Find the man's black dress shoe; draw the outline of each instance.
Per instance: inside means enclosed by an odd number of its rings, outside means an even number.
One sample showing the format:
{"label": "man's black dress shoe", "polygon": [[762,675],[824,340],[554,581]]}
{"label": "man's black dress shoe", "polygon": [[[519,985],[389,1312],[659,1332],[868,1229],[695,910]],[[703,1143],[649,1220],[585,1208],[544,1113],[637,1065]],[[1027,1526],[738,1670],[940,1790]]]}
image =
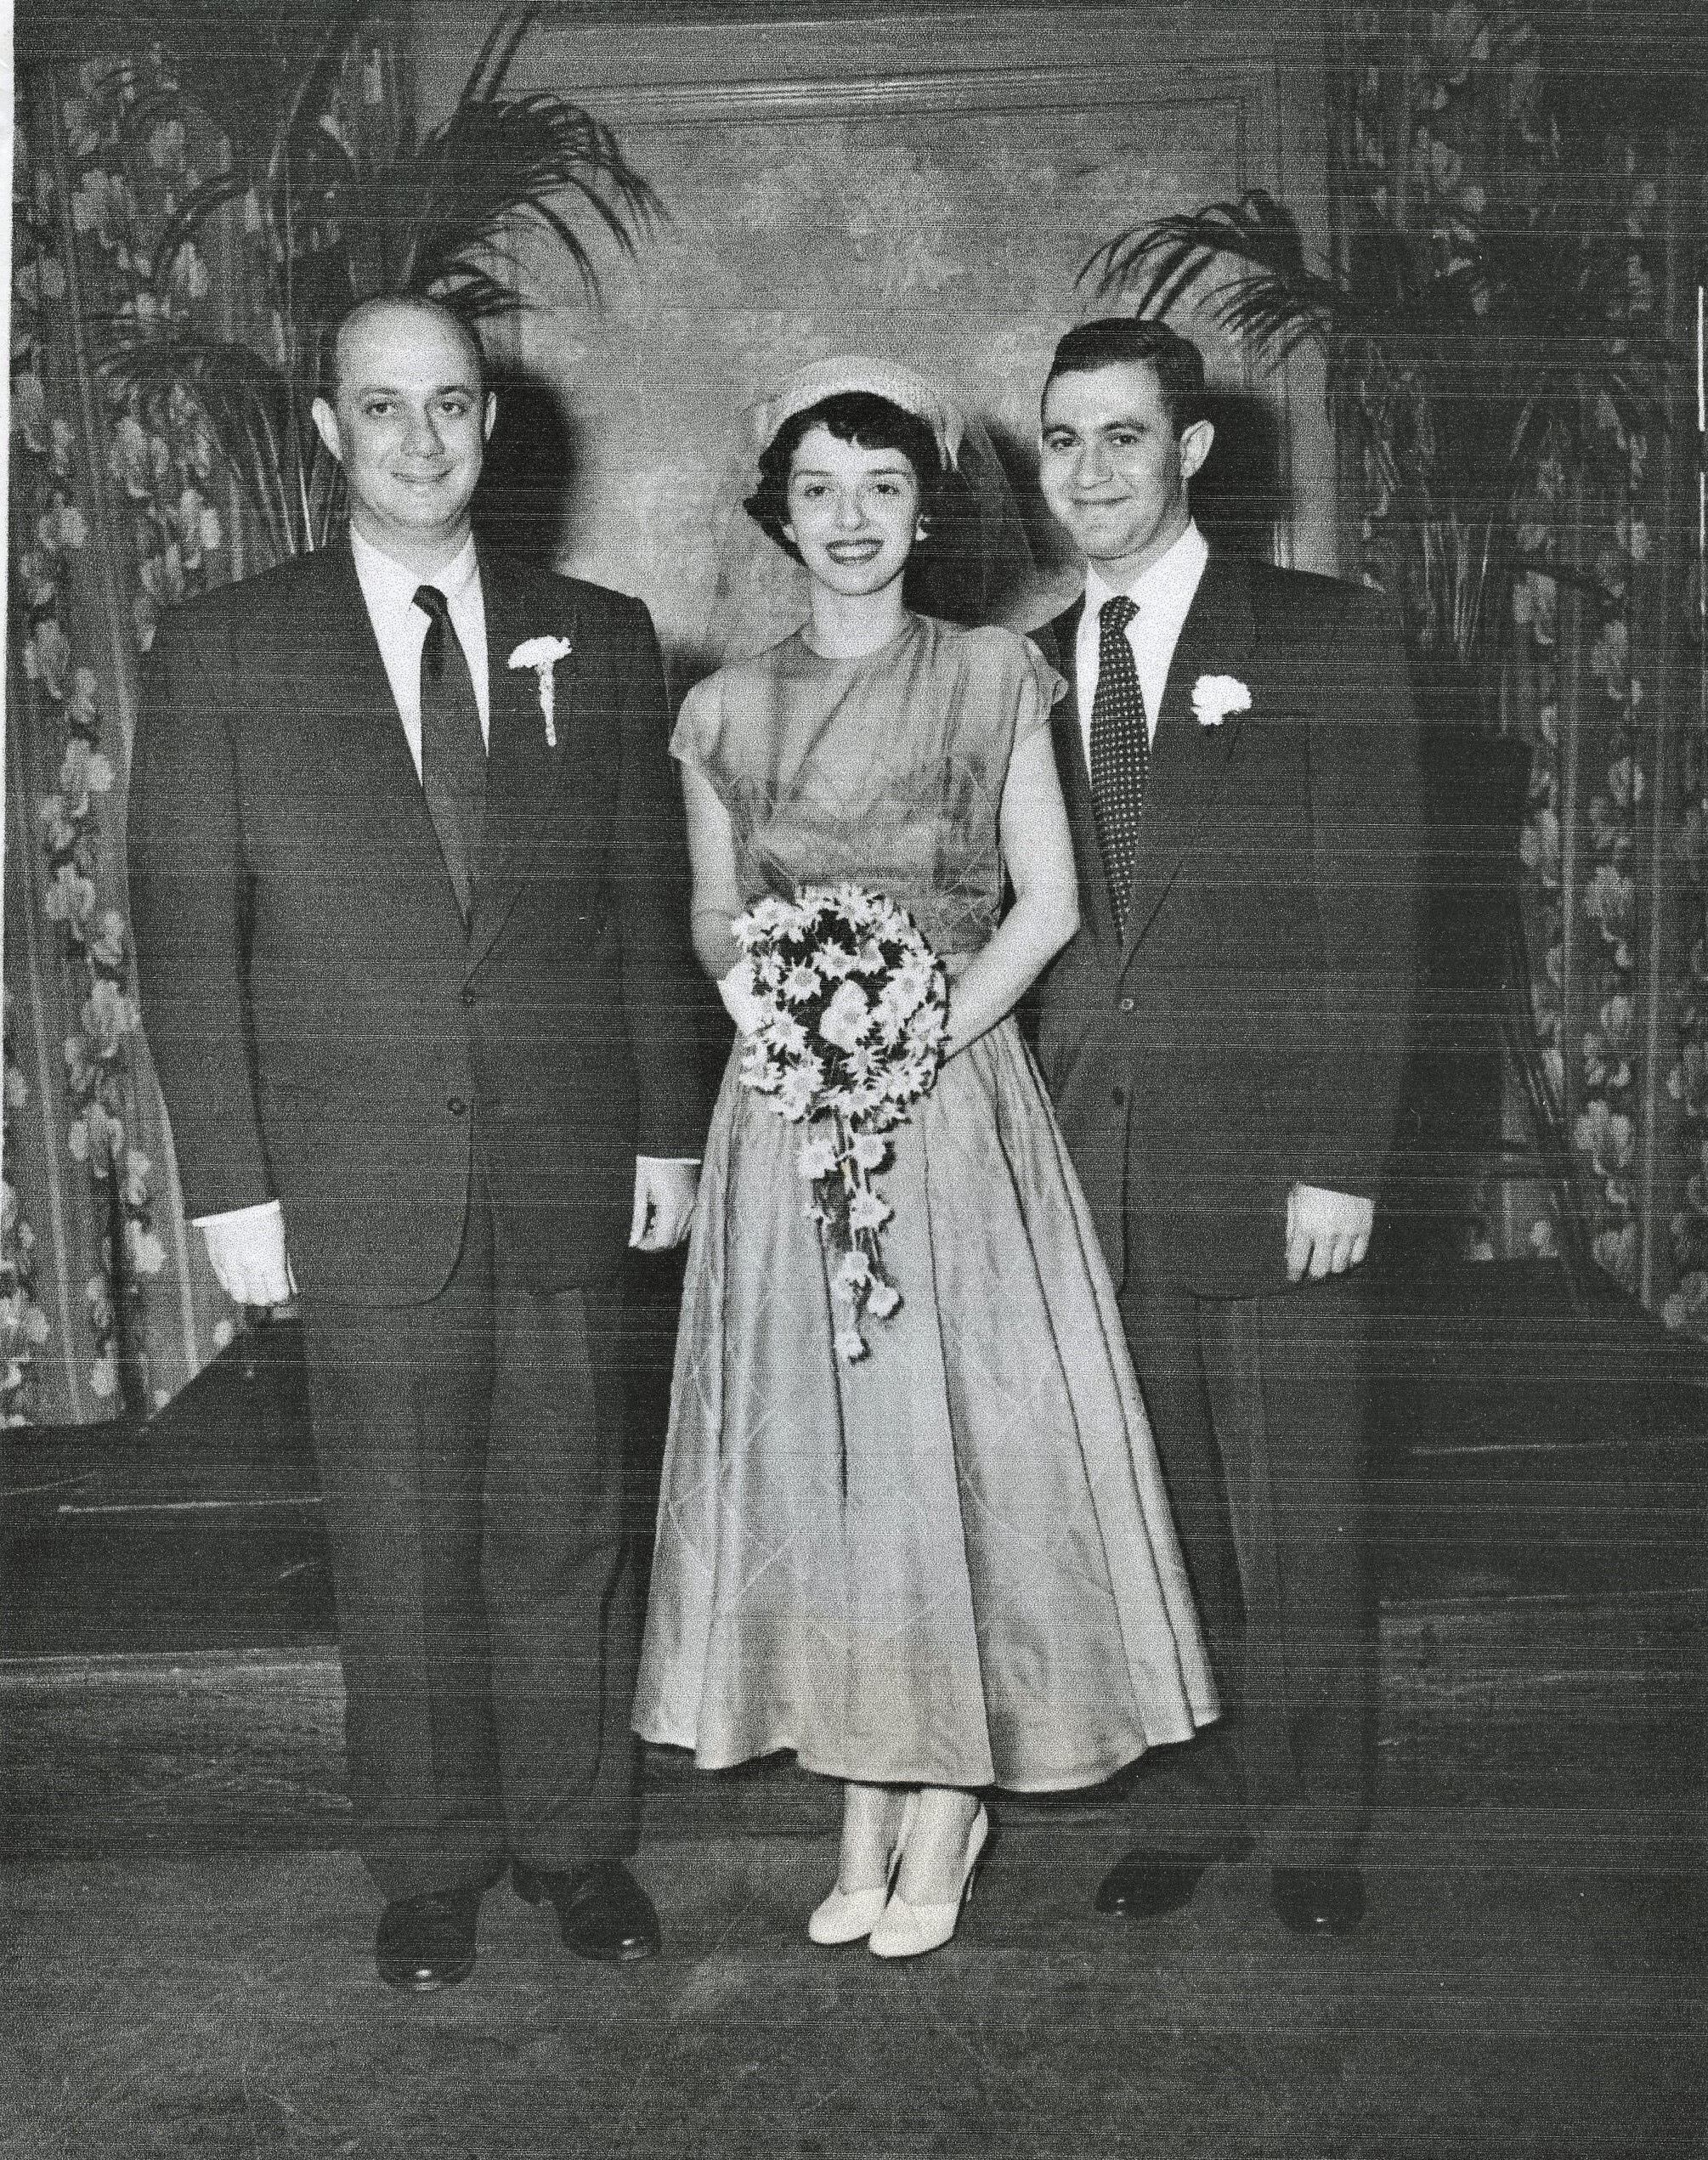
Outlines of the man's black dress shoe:
{"label": "man's black dress shoe", "polygon": [[1365,1893],[1360,1874],[1355,1868],[1291,1869],[1277,1867],[1272,1874],[1272,1903],[1278,1916],[1291,1931],[1306,1936],[1348,1934],[1355,1928],[1365,1913]]}
{"label": "man's black dress shoe", "polygon": [[380,1978],[394,1988],[424,1993],[458,1983],[467,1977],[475,1968],[477,1925],[483,1890],[478,1886],[432,1893],[391,1903],[384,1908],[376,1933],[376,1959]]}
{"label": "man's black dress shoe", "polygon": [[517,1859],[512,1863],[512,1880],[518,1895],[533,1905],[547,1899],[557,1911],[565,1946],[578,1955],[602,1962],[629,1963],[655,1956],[662,1947],[659,1925],[652,1903],[620,1861],[602,1862],[572,1873],[536,1869]]}

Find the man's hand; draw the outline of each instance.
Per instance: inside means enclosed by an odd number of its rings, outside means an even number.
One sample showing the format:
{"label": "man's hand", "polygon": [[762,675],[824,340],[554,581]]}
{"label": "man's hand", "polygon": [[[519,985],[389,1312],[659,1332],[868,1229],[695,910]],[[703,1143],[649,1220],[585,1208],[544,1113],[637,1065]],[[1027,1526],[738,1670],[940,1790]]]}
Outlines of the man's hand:
{"label": "man's hand", "polygon": [[275,1306],[287,1302],[297,1291],[287,1253],[281,1211],[275,1202],[205,1220],[199,1223],[211,1267],[222,1287],[235,1302],[248,1306]]}
{"label": "man's hand", "polygon": [[1288,1196],[1287,1226],[1287,1263],[1289,1281],[1297,1282],[1308,1274],[1313,1280],[1344,1273],[1365,1260],[1373,1228],[1374,1204],[1371,1200],[1326,1189],[1296,1184]]}
{"label": "man's hand", "polygon": [[698,1188],[699,1163],[638,1156],[636,1162],[634,1206],[629,1245],[642,1251],[656,1252],[674,1248],[687,1235]]}

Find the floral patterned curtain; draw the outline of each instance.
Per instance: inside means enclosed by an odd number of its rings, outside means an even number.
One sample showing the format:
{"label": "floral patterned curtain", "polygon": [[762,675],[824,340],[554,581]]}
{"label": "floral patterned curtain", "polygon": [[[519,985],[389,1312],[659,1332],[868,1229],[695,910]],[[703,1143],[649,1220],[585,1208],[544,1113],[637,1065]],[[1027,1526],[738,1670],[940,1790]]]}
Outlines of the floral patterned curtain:
{"label": "floral patterned curtain", "polygon": [[[195,406],[178,400],[153,423],[100,372],[104,341],[155,311],[262,346],[279,339],[252,205],[233,204],[211,255],[173,227],[174,212],[229,154],[156,48],[22,65],[18,71],[14,200],[5,884],[4,1166],[0,1196],[0,1416],[7,1424],[76,1422],[145,1413],[168,1400],[231,1336],[236,1320],[184,1224],[165,1119],[139,1023],[125,900],[124,799],[140,654],[149,649],[162,607],[266,564]],[[376,48],[353,54],[326,124],[365,133],[394,125],[398,76],[393,55]]]}
{"label": "floral patterned curtain", "polygon": [[[1671,352],[1654,427],[1632,430],[1603,398],[1586,446],[1541,455],[1526,479],[1518,546],[1528,566],[1511,594],[1512,638],[1501,688],[1498,725],[1532,746],[1531,782],[1519,848],[1539,1043],[1578,1169],[1580,1201],[1595,1262],[1672,1325],[1708,1335],[1708,717],[1704,701],[1698,495],[1702,450],[1693,374],[1708,203],[1703,184],[1703,122],[1660,94],[1623,100],[1576,74],[1560,16],[1538,8],[1481,8],[1458,0],[1451,8],[1371,7],[1356,11],[1344,58],[1343,187],[1383,218],[1429,235],[1446,263],[1493,219],[1522,223],[1543,188],[1568,188],[1592,263],[1589,290],[1621,353],[1664,335]],[[1380,566],[1386,501],[1379,433],[1366,428],[1356,505],[1370,567]],[[1519,1247],[1552,1252],[1556,1226],[1542,1213]]]}

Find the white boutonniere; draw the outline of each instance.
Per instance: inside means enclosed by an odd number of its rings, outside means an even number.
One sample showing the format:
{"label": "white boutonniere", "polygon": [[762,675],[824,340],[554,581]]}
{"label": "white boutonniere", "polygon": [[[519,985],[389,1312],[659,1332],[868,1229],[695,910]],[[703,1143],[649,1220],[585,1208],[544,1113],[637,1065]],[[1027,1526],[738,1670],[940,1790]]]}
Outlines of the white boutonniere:
{"label": "white boutonniere", "polygon": [[569,655],[573,648],[568,638],[541,635],[518,644],[509,656],[508,664],[511,669],[533,667],[538,678],[539,696],[547,749],[556,749],[554,670],[557,662]]}
{"label": "white boutonniere", "polygon": [[1240,679],[1227,676],[1201,674],[1192,687],[1191,695],[1194,714],[1201,726],[1207,728],[1219,727],[1231,715],[1248,710],[1253,704],[1249,687]]}

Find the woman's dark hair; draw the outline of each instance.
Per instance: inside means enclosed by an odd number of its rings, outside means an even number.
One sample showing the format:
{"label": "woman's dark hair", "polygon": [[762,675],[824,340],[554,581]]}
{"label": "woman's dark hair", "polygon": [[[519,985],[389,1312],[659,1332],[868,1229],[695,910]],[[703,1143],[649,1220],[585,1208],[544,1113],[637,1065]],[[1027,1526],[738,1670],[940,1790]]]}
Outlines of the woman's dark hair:
{"label": "woman's dark hair", "polygon": [[908,457],[919,486],[921,517],[928,526],[939,505],[943,472],[936,438],[926,422],[884,398],[863,390],[836,393],[789,417],[759,457],[760,485],[744,504],[746,511],[778,546],[799,562],[800,553],[783,529],[789,521],[788,486],[794,455],[802,438],[814,426],[822,426],[840,440],[871,450],[896,450]]}

